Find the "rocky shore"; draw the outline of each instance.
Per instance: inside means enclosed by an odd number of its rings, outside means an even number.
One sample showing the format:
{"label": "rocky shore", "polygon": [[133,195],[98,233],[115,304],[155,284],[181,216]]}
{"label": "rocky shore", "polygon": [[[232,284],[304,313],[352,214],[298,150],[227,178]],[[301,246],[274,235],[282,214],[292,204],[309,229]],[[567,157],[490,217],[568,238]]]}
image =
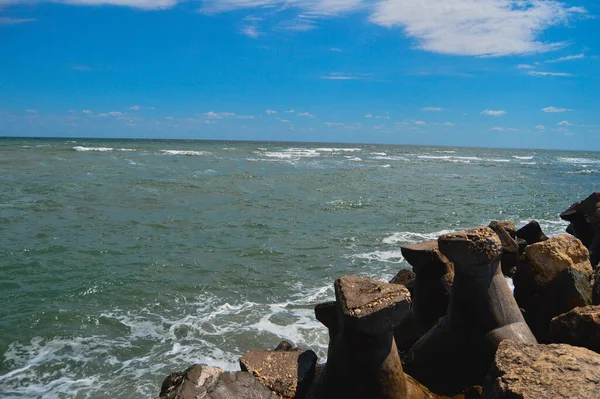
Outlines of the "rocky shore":
{"label": "rocky shore", "polygon": [[[494,399],[531,398],[600,398],[600,192],[596,192],[571,206],[559,216],[570,223],[566,234],[548,238],[535,220],[518,229],[512,221],[494,221],[487,226],[441,235],[439,239],[401,247],[402,254],[414,270],[402,270],[389,283],[355,276],[343,276],[334,282],[336,301],[315,305],[315,317],[329,329],[328,363],[320,364],[312,350],[302,350],[285,341],[272,350],[247,351],[240,359],[240,372],[227,372],[209,365],[192,365],[184,371],[173,373],[166,378],[160,390],[159,399],[265,399],[269,398],[322,399],[332,398],[353,399],[487,398]],[[507,283],[506,277],[513,278],[514,295]]]}

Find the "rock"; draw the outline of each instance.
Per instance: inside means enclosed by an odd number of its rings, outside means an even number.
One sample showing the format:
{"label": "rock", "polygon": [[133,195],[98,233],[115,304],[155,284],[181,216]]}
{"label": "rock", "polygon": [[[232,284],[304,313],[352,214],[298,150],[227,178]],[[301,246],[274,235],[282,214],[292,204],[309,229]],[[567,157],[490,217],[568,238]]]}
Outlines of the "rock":
{"label": "rock", "polygon": [[315,353],[311,350],[303,351],[297,348],[290,350],[273,351],[263,350],[255,350],[247,351],[240,359],[241,370],[249,372],[261,381],[264,385],[281,398],[301,398],[308,390],[314,376],[317,357]]}
{"label": "rock", "polygon": [[600,191],[593,193],[582,201],[574,203],[565,211],[560,216],[562,219],[570,222],[568,229],[571,234],[578,238],[589,251],[591,264],[595,268],[600,262]]}
{"label": "rock", "polygon": [[414,281],[417,275],[413,271],[406,269],[401,269],[390,281],[391,284],[399,284],[403,285],[408,288],[412,296],[412,291],[414,288]]}
{"label": "rock", "polygon": [[413,268],[415,275],[414,286],[412,294],[412,312],[415,319],[421,326],[421,335],[430,328],[442,317],[446,314],[451,289],[454,276],[454,265],[439,251],[437,239],[424,242],[407,245],[401,248],[402,255]]}
{"label": "rock", "polygon": [[336,302],[332,300],[331,302],[327,302],[316,305],[314,309],[316,319],[326,326],[328,329],[329,338],[328,353],[328,357],[331,356],[329,352],[333,346],[335,339],[338,334],[339,330],[339,320]]}
{"label": "rock", "polygon": [[595,305],[600,305],[600,267],[597,267],[594,274],[594,280],[592,292],[592,304]]}
{"label": "rock", "polygon": [[563,343],[575,346],[585,347],[596,352],[600,353],[600,306],[587,306],[585,307],[578,307],[564,314],[554,317],[550,323],[550,340],[554,343]]}
{"label": "rock", "polygon": [[159,399],[278,399],[275,395],[259,381],[249,373],[245,372],[225,372],[219,368],[195,364],[183,372],[170,374],[165,380],[162,385]]}
{"label": "rock", "polygon": [[488,399],[510,399],[517,398],[530,399],[547,398],[558,399],[562,398],[569,399],[584,398],[588,399],[600,397],[600,355],[587,349],[564,344],[534,345],[507,340],[499,345],[493,364],[488,374],[484,388],[484,397]]}
{"label": "rock", "polygon": [[293,344],[286,340],[282,340],[275,348],[274,351],[292,351],[297,349]]}
{"label": "rock", "polygon": [[524,252],[524,251],[528,244],[524,239],[518,238],[515,240],[518,246],[519,250],[519,255],[521,256]]}
{"label": "rock", "polygon": [[346,399],[379,399],[430,398],[434,397],[428,390],[416,381],[404,374],[394,339],[393,330],[410,312],[410,295],[407,289],[402,285],[386,283],[354,276],[345,276],[335,281],[336,302],[340,321],[340,330],[329,352],[329,357],[314,394],[315,399],[341,398]]}
{"label": "rock", "polygon": [[502,245],[498,236],[487,226],[459,232],[443,235],[438,239],[440,251],[454,264],[455,275],[447,315],[414,344],[405,361],[405,366],[408,373],[423,383],[434,392],[447,395],[459,394],[472,386],[481,385],[492,361],[498,344],[506,338],[536,344],[536,340],[526,324],[503,275],[500,270],[500,259],[502,251]]}
{"label": "rock", "polygon": [[514,240],[516,239],[516,225],[514,221],[492,221],[489,226],[493,230],[496,232],[496,228],[497,226],[501,227],[508,233],[510,237]]}
{"label": "rock", "polygon": [[511,278],[514,275],[519,257],[519,247],[517,243],[505,227],[511,228],[514,233],[514,222],[504,222],[492,221],[489,226],[500,238],[502,244],[503,250],[501,261],[501,268],[504,275]]}
{"label": "rock", "polygon": [[520,260],[516,273],[513,279],[515,289],[514,294],[519,306],[525,310],[527,315],[527,321],[532,331],[540,342],[549,343],[549,323],[552,318],[579,306],[591,305],[592,289],[591,283],[592,271],[587,250],[578,239],[568,234],[564,234],[539,243],[528,246]]}
{"label": "rock", "polygon": [[548,238],[542,231],[541,227],[537,221],[534,220],[529,223],[516,231],[516,237],[519,238],[524,239],[529,245],[544,241],[548,239]]}

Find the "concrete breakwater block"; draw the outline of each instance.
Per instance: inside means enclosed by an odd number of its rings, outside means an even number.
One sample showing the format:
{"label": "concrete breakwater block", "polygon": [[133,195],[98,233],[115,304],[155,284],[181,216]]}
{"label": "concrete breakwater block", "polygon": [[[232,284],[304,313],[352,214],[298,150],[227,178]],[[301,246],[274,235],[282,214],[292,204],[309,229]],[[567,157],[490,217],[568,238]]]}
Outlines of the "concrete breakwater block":
{"label": "concrete breakwater block", "polygon": [[507,340],[500,344],[489,372],[484,387],[484,399],[511,399],[515,398],[532,399],[546,398],[561,399],[585,399],[600,398],[600,355],[585,348],[576,347],[564,344],[535,345]]}
{"label": "concrete breakwater block", "polygon": [[502,244],[497,234],[487,226],[443,235],[438,239],[439,249],[454,265],[455,276],[446,316],[414,344],[405,361],[407,372],[435,392],[448,395],[458,394],[472,386],[481,384],[492,361],[499,343],[505,339],[512,339],[520,342],[538,343],[524,320],[515,300],[500,270],[500,261],[502,250]]}
{"label": "concrete breakwater block", "polygon": [[329,358],[313,396],[318,399],[342,398],[347,399],[379,399],[434,398],[433,394],[416,381],[404,374],[393,335],[394,329],[410,312],[410,294],[403,285],[392,284],[354,276],[345,276],[335,281],[336,304],[339,320],[339,329],[329,353]]}

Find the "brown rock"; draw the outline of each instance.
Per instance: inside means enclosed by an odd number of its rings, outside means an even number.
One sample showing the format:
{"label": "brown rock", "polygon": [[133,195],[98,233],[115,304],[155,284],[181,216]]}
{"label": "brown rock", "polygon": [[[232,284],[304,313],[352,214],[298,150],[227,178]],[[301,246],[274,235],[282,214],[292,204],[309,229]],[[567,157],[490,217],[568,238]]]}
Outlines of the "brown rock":
{"label": "brown rock", "polygon": [[583,245],[589,250],[591,263],[594,268],[600,263],[600,191],[593,193],[585,199],[572,205],[559,216],[563,219],[570,222],[568,229],[569,232],[582,241]]}
{"label": "brown rock", "polygon": [[317,357],[315,353],[311,350],[303,351],[298,349],[284,351],[252,350],[245,353],[240,359],[240,364],[242,371],[246,371],[250,373],[260,380],[264,385],[281,398],[300,398],[306,393],[311,383],[314,376]]}
{"label": "brown rock", "polygon": [[515,232],[514,222],[504,222],[492,221],[489,226],[499,237],[501,241],[503,249],[501,264],[502,271],[505,276],[511,277],[514,275],[519,257],[519,246],[513,237],[505,227],[512,228],[512,232]]}
{"label": "brown rock", "polygon": [[594,278],[592,294],[592,304],[595,305],[600,305],[600,267],[597,267],[594,274]]}
{"label": "brown rock", "polygon": [[[390,281],[391,284],[399,284],[403,285],[411,291],[413,286],[416,275],[413,271],[406,269],[401,269]],[[412,296],[412,291],[411,293]]]}
{"label": "brown rock", "polygon": [[538,345],[525,344],[505,339],[499,346],[492,366],[488,374],[484,388],[484,397],[488,399],[512,399],[516,398],[529,399],[551,398],[556,399],[574,399],[579,398],[584,399],[600,398],[600,355],[587,349],[564,344]]}
{"label": "brown rock", "polygon": [[548,238],[543,232],[538,222],[534,220],[529,223],[521,228],[516,232],[516,237],[519,238],[524,239],[529,245],[544,241],[548,239]]}
{"label": "brown rock", "polygon": [[594,351],[600,353],[600,306],[587,306],[585,307],[578,307],[566,313],[553,318],[550,324],[550,338],[553,343],[564,343],[576,346],[584,347]]}
{"label": "brown rock", "polygon": [[532,331],[541,342],[549,342],[549,323],[552,318],[579,306],[591,305],[592,288],[591,284],[592,270],[589,260],[587,250],[578,239],[568,234],[564,234],[539,243],[527,246],[518,266],[517,271],[513,279],[515,290],[514,294],[519,306],[526,311],[527,321]]}
{"label": "brown rock", "polygon": [[271,399],[278,399],[275,395],[259,381],[249,373],[245,372],[225,372],[219,368],[195,364],[182,372],[170,374],[165,380],[161,386],[160,399]]}

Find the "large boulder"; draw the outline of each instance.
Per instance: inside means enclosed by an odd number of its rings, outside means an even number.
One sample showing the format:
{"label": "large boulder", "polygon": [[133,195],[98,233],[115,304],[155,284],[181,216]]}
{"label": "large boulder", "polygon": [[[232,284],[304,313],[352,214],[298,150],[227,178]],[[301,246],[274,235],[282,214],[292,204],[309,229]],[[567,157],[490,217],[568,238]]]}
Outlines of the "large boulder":
{"label": "large boulder", "polygon": [[593,282],[592,297],[592,304],[596,305],[600,305],[600,266],[595,269]]}
{"label": "large boulder", "polygon": [[590,305],[592,297],[592,270],[587,250],[578,239],[568,234],[564,234],[539,243],[527,246],[519,264],[513,280],[515,288],[514,294],[519,306],[525,310],[527,321],[532,331],[541,342],[549,343],[549,323],[551,319],[576,307]]}
{"label": "large boulder", "polygon": [[548,239],[548,238],[543,232],[540,225],[537,221],[534,220],[522,227],[516,231],[516,237],[525,240],[529,245],[544,241]]}
{"label": "large boulder", "polygon": [[289,399],[298,398],[302,398],[308,390],[314,376],[317,357],[315,353],[311,350],[303,351],[297,348],[290,348],[286,346],[283,350],[270,351],[268,350],[254,350],[248,351],[239,359],[241,370],[249,372],[261,381],[264,385],[281,398]]}
{"label": "large boulder", "polygon": [[339,319],[339,331],[329,351],[329,358],[312,397],[319,399],[341,398],[348,399],[379,399],[430,398],[434,397],[427,389],[413,379],[404,374],[393,335],[394,329],[410,312],[410,294],[404,285],[386,283],[354,276],[345,276],[335,281],[336,300]]}
{"label": "large boulder", "polygon": [[583,399],[600,398],[600,355],[587,349],[564,344],[536,345],[522,343],[509,340],[504,340],[499,346],[484,385],[484,398],[489,399],[513,399],[517,398],[528,399],[550,398],[555,399]]}
{"label": "large boulder", "polygon": [[410,291],[412,297],[414,286],[414,281],[416,278],[416,274],[412,270],[406,269],[401,269],[389,282],[393,284],[400,284],[405,286]]}
{"label": "large boulder", "polygon": [[492,221],[489,226],[498,236],[501,241],[503,249],[501,261],[501,268],[504,275],[511,278],[514,275],[519,257],[519,247],[514,238],[515,232],[515,226],[514,222],[506,222]]}
{"label": "large boulder", "polygon": [[550,325],[550,340],[554,343],[564,343],[576,346],[585,347],[596,352],[600,353],[600,306],[588,306],[584,307],[578,307],[564,314],[558,316],[552,319]]}
{"label": "large boulder", "polygon": [[405,360],[406,371],[435,392],[446,395],[456,395],[475,385],[481,385],[492,361],[498,344],[505,339],[512,339],[530,343],[536,343],[536,339],[528,328],[500,269],[500,262],[502,247],[499,237],[488,226],[444,235],[438,239],[440,251],[454,264],[455,275],[447,315],[414,344]]}
{"label": "large boulder", "polygon": [[589,251],[591,264],[595,267],[600,263],[600,191],[593,193],[582,201],[574,203],[560,215],[561,219],[571,222],[568,228],[568,232],[578,238]]}
{"label": "large boulder", "polygon": [[249,373],[245,372],[225,372],[219,368],[196,364],[182,372],[170,374],[162,384],[159,399],[278,399],[278,397],[274,394],[257,379]]}

